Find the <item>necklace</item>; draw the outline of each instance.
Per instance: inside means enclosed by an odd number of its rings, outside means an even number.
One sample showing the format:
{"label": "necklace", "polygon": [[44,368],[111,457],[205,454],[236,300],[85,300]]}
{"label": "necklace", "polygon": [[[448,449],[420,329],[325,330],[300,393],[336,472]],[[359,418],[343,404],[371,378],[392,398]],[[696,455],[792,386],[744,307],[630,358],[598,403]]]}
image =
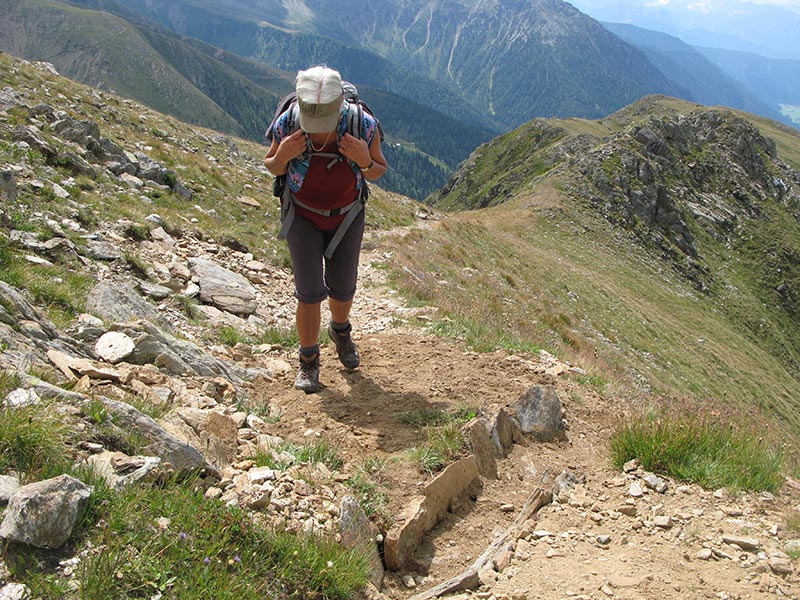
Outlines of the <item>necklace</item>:
{"label": "necklace", "polygon": [[314,146],[313,140],[311,136],[309,136],[309,142],[311,149],[315,152],[319,152],[323,150],[328,143],[332,132],[328,132],[328,133],[323,144],[318,148]]}

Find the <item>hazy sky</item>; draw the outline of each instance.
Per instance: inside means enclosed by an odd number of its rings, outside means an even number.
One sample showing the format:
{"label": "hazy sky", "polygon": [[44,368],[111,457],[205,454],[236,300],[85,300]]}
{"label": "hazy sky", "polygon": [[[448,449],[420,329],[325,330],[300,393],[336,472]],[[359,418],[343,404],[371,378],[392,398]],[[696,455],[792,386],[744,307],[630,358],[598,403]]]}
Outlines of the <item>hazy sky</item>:
{"label": "hazy sky", "polygon": [[[737,6],[750,3],[755,4],[765,4],[779,6],[800,13],[800,0],[647,0],[641,1],[629,0],[628,4],[633,8],[637,6],[655,6],[690,7],[696,10],[716,9],[735,10]],[[625,0],[576,0],[569,3],[577,6],[582,5],[590,5],[596,7],[611,5],[618,7],[625,6]]]}
{"label": "hazy sky", "polygon": [[[800,12],[800,0],[748,0],[744,1],[740,0],[697,0],[693,2],[684,0],[652,0],[649,2],[645,1],[644,5],[676,5],[685,4],[689,6],[694,6],[698,8],[705,6],[709,6],[717,8],[734,8],[738,5],[750,3],[757,4],[765,4],[779,6],[790,9],[796,12]],[[634,4],[642,4],[638,2]]]}

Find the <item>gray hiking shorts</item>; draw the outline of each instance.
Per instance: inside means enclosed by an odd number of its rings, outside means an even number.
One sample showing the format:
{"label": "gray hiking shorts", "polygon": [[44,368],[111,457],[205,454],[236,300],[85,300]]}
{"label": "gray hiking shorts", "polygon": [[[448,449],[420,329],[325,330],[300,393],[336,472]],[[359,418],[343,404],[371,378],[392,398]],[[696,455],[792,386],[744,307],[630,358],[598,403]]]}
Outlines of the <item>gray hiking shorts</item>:
{"label": "gray hiking shorts", "polygon": [[329,260],[324,258],[324,251],[337,230],[326,231],[318,229],[304,216],[296,214],[286,238],[291,257],[295,286],[295,296],[301,303],[314,304],[324,301],[327,297],[343,302],[351,301],[355,295],[360,251],[365,225],[365,211],[361,210],[359,214],[350,226]]}

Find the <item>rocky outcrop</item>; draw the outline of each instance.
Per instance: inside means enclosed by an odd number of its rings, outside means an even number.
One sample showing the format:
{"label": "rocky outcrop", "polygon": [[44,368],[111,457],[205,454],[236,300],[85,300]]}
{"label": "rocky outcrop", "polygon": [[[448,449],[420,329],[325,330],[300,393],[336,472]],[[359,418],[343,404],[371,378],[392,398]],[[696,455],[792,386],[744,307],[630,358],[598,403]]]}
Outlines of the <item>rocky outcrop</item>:
{"label": "rocky outcrop", "polygon": [[59,548],[65,544],[70,537],[77,522],[88,503],[92,488],[69,476],[63,475],[52,479],[33,483],[19,488],[11,498],[3,521],[0,525],[0,537],[10,541],[42,548]]}

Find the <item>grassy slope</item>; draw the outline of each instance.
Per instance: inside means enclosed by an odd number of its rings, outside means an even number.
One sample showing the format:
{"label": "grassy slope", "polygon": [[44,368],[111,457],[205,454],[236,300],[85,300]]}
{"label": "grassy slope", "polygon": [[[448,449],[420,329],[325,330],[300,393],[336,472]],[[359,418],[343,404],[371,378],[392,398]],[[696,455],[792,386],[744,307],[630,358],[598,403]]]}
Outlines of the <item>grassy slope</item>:
{"label": "grassy slope", "polygon": [[[275,238],[279,226],[277,200],[272,197],[272,178],[262,166],[264,146],[236,137],[227,138],[236,146],[236,153],[225,143],[212,141],[217,132],[179,121],[132,102],[47,73],[0,53],[0,75],[4,85],[23,90],[32,86],[38,89],[28,102],[32,106],[43,101],[77,119],[94,121],[99,124],[101,136],[109,138],[127,149],[146,148],[149,155],[177,173],[178,178],[197,191],[190,203],[171,193],[150,192],[152,204],[140,200],[138,194],[107,183],[104,176],[82,189],[74,188],[75,198],[83,207],[81,218],[100,221],[113,221],[124,218],[142,226],[147,215],[157,211],[171,227],[197,231],[214,238],[235,238],[248,247],[258,259],[270,263],[280,263],[286,260],[285,244]],[[369,227],[388,227],[412,222],[416,203],[375,187],[370,199],[371,207],[368,220]],[[59,199],[38,197],[22,188],[14,211],[51,210],[57,214],[75,216],[72,209]],[[10,144],[0,143],[0,163],[16,164],[20,159],[19,154]],[[255,197],[263,206],[258,209],[236,202],[239,196]],[[32,169],[44,168],[40,157],[33,160]]]}
{"label": "grassy slope", "polygon": [[[489,209],[453,214],[450,220],[434,230],[416,232],[394,251],[398,262],[397,279],[410,295],[443,307],[453,320],[448,331],[460,333],[476,346],[543,347],[583,366],[607,392],[640,399],[653,395],[717,400],[745,409],[764,409],[790,431],[793,446],[800,431],[797,400],[800,396],[800,378],[794,369],[800,325],[770,296],[770,280],[759,280],[771,254],[800,248],[800,240],[787,212],[777,208],[753,230],[749,240],[731,250],[707,236],[703,239],[704,257],[720,283],[711,295],[702,295],[661,261],[644,251],[631,235],[612,227],[600,216],[561,193],[569,183],[542,168],[534,155],[526,170],[518,166],[488,179],[485,189],[513,189],[513,199]],[[756,124],[777,143],[780,158],[796,168],[800,152],[797,132],[760,118]],[[623,124],[623,113],[595,122],[574,119],[552,123],[572,135],[588,133],[601,137]],[[508,145],[491,149],[490,163],[501,165],[526,143],[522,130],[537,131],[531,123],[506,135]],[[694,105],[661,98],[650,111],[689,110]],[[480,170],[474,180],[485,181]]]}
{"label": "grassy slope", "polygon": [[123,95],[137,98],[162,112],[173,114],[182,119],[192,121],[203,115],[203,124],[212,128],[236,132],[241,128],[233,119],[172,67],[166,64],[158,53],[138,31],[127,22],[107,13],[71,7],[59,2],[33,0],[25,3],[12,2],[5,20],[13,30],[5,31],[0,38],[6,40],[6,51],[16,55],[51,62],[65,75],[85,82],[110,88]]}

